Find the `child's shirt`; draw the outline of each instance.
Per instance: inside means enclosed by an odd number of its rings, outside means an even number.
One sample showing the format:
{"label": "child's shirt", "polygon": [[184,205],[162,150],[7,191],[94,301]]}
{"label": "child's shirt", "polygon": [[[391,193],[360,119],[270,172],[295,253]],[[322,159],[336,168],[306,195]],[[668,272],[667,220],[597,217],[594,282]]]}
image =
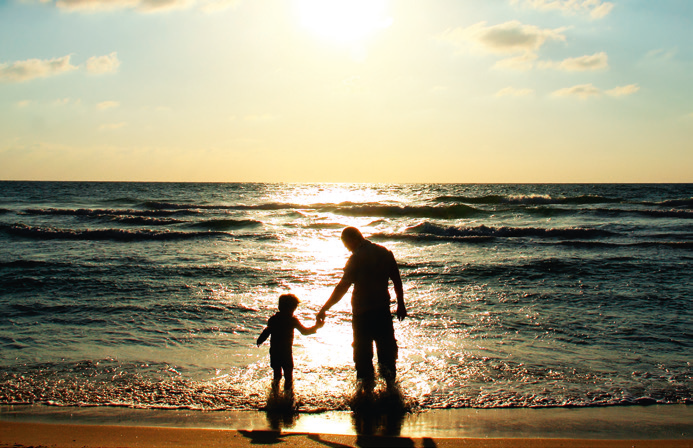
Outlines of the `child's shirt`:
{"label": "child's shirt", "polygon": [[279,355],[292,353],[293,340],[294,336],[294,329],[298,329],[304,335],[316,333],[316,328],[305,328],[293,314],[278,312],[269,318],[267,326],[260,335],[257,341],[258,345],[262,344],[267,338],[271,336],[270,341],[270,355],[275,354]]}

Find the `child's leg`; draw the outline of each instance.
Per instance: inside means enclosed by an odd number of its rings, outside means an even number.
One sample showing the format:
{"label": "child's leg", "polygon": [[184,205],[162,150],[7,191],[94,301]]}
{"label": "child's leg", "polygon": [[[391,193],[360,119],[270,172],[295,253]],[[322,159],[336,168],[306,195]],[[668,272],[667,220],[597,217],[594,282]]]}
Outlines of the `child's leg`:
{"label": "child's leg", "polygon": [[289,357],[283,367],[285,384],[284,382],[284,390],[288,392],[292,391],[293,387],[293,361],[292,357]]}
{"label": "child's leg", "polygon": [[281,367],[277,367],[273,368],[273,378],[272,387],[275,391],[279,388],[279,384],[282,376],[282,371]]}
{"label": "child's leg", "polygon": [[284,386],[284,390],[287,391],[291,391],[293,388],[293,373],[292,369],[289,369],[284,371],[284,379],[285,381]]}

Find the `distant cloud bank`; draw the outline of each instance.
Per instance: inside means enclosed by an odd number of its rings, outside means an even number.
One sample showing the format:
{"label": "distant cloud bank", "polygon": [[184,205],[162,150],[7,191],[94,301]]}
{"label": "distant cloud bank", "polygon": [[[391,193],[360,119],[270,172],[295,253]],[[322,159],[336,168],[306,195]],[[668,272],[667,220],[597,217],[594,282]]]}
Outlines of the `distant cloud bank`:
{"label": "distant cloud bank", "polygon": [[612,11],[614,4],[610,2],[604,2],[600,0],[510,0],[510,4],[517,4],[521,3],[524,7],[540,10],[556,10],[565,13],[588,13],[592,19],[600,19],[606,16]]}
{"label": "distant cloud bank", "polygon": [[586,84],[578,85],[554,91],[552,95],[556,97],[576,97],[582,99],[587,99],[591,97],[599,97],[605,94],[614,97],[618,97],[630,95],[639,91],[639,87],[637,84],[633,84],[624,86],[619,86],[604,92],[590,83],[591,84]]}
{"label": "distant cloud bank", "polygon": [[608,68],[608,55],[604,52],[600,52],[595,54],[572,58],[568,58],[560,62],[555,62],[545,61],[538,64],[539,68],[550,68],[567,71],[582,71],[599,70]]}
{"label": "distant cloud bank", "polygon": [[62,57],[44,60],[36,59],[30,59],[8,63],[0,63],[0,81],[5,82],[22,82],[37,78],[43,78],[57,75],[78,69],[70,63],[71,55],[67,55]]}
{"label": "distant cloud bank", "polygon": [[120,63],[115,52],[108,55],[90,57],[83,66],[76,66],[71,63],[71,55],[50,59],[30,59],[8,63],[0,63],[0,82],[6,82],[10,83],[27,81],[39,78],[46,78],[77,70],[83,67],[88,73],[99,74],[110,73],[116,71]]}
{"label": "distant cloud bank", "polygon": [[465,28],[457,28],[446,31],[438,35],[438,40],[449,43],[461,49],[470,43],[486,51],[498,54],[517,55],[499,61],[496,66],[500,68],[510,68],[524,70],[532,68],[537,57],[536,53],[548,40],[565,41],[566,39],[563,33],[566,28],[550,29],[541,28],[533,25],[527,25],[515,20],[496,25],[487,26],[487,22],[480,22]]}
{"label": "distant cloud bank", "polygon": [[154,13],[185,9],[196,7],[203,11],[209,13],[236,7],[241,3],[241,0],[57,0],[54,5],[61,9],[78,12],[96,12],[129,9],[144,13]]}

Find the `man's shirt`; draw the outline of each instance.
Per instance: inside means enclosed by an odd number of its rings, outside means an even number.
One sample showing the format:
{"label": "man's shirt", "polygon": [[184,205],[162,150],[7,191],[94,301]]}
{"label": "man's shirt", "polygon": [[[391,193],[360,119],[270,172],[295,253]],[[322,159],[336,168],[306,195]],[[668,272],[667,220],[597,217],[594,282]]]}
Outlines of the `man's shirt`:
{"label": "man's shirt", "polygon": [[396,261],[392,252],[382,246],[373,243],[366,240],[352,253],[344,269],[344,278],[354,285],[352,296],[352,311],[356,315],[377,310],[389,310],[390,304],[390,297],[388,289],[389,279],[399,279],[399,273]]}

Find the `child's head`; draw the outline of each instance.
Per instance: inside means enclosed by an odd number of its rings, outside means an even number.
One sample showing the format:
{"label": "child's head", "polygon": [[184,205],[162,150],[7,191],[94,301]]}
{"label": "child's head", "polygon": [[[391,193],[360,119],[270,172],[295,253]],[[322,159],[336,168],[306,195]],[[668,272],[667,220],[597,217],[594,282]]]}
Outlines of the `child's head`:
{"label": "child's head", "polygon": [[278,306],[279,310],[284,312],[293,313],[297,308],[300,301],[294,294],[282,294],[279,298]]}

